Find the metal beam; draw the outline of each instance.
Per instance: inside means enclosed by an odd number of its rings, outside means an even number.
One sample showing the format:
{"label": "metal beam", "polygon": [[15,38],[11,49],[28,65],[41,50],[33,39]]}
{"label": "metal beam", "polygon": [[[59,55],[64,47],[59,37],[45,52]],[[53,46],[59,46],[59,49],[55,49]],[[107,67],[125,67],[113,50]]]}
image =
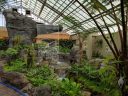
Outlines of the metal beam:
{"label": "metal beam", "polygon": [[[76,2],[73,0],[68,4],[67,5],[61,12],[61,13],[65,13],[64,12],[70,5],[71,4]],[[57,15],[52,21],[51,23],[53,23],[62,15]]]}
{"label": "metal beam", "polygon": [[[45,3],[46,8],[47,7],[51,10],[58,14],[59,15],[63,17],[65,17],[65,15],[56,9],[52,6],[47,3]],[[44,2],[41,0],[37,0],[40,2],[43,4],[44,4]]]}
{"label": "metal beam", "polygon": [[[46,18],[49,19],[47,18],[49,14],[50,14],[52,10],[50,10],[46,15],[44,18],[45,20]],[[53,7],[57,5],[56,4],[58,3],[58,0],[53,4]]]}
{"label": "metal beam", "polygon": [[[105,15],[109,14],[107,13],[112,13],[112,8],[111,8],[107,10],[102,12],[103,13],[100,13],[94,16],[92,16],[96,19],[100,18],[100,16],[104,14]],[[81,22],[79,23],[82,24],[90,20],[91,20],[93,19],[89,18]],[[120,8],[117,7],[120,7],[120,4],[118,4],[118,5],[113,8],[117,8],[119,9],[117,9],[118,11]],[[72,26],[70,27],[64,30],[66,30],[66,31],[71,29],[72,28],[74,27]]]}
{"label": "metal beam", "polygon": [[[44,5],[59,15],[63,17],[64,17],[66,16],[62,13],[64,12],[61,12],[56,9],[52,6],[47,3]],[[38,0],[39,2],[44,3],[42,0]]]}
{"label": "metal beam", "polygon": [[40,16],[42,12],[47,1],[48,0],[45,0],[43,5],[42,6],[40,10],[39,15]]}
{"label": "metal beam", "polygon": [[33,11],[34,12],[37,4],[37,0],[36,0]]}

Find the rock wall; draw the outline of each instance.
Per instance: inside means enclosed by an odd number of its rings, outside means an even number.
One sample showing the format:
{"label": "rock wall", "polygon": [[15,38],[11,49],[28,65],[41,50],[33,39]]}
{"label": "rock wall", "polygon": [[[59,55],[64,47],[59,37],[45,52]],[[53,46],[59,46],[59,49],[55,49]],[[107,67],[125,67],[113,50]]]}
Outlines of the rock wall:
{"label": "rock wall", "polygon": [[8,31],[9,37],[9,43],[11,47],[13,44],[13,38],[18,35],[20,35],[22,37],[21,41],[22,39],[21,43],[24,44],[31,44],[33,39],[37,34],[36,26],[36,22],[29,17],[27,17],[17,12],[10,10],[12,9],[8,9],[3,11],[3,15],[5,16],[6,22],[6,26]]}

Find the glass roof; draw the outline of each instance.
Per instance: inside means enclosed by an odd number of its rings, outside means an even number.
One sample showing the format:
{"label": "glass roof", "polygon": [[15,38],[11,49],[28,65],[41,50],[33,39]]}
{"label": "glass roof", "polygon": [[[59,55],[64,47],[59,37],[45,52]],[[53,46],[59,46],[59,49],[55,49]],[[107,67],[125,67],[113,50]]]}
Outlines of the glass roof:
{"label": "glass roof", "polygon": [[[26,9],[31,10],[32,14],[33,14],[33,18],[34,18],[39,22],[41,22],[47,24],[63,24],[64,30],[65,31],[69,31],[74,30],[74,26],[75,26],[78,24],[80,24],[80,28],[78,29],[81,29],[85,31],[89,30],[93,28],[96,28],[96,26],[92,19],[90,17],[80,4],[75,0],[8,0],[8,3],[4,4],[4,7],[1,7],[6,9],[9,8],[14,7],[19,8],[21,11],[25,11],[22,9]],[[101,10],[101,13],[100,13],[93,8],[92,7],[93,4],[92,4],[91,0],[79,0],[80,3],[87,7],[90,12],[95,18],[98,22],[101,25],[99,26],[104,26],[104,24],[103,22],[100,14],[102,14],[103,15],[105,20],[107,24],[112,25],[113,25],[109,28],[115,30],[117,28],[112,26],[114,26],[115,22],[115,20],[111,14],[109,14],[107,13],[111,11],[111,8],[110,4],[101,3],[106,6],[105,7],[104,10]],[[119,7],[118,5],[120,4],[119,0],[114,0],[113,4],[118,14]],[[72,18],[72,20],[69,20],[65,19],[65,17]],[[102,0],[97,0],[100,1],[104,1]],[[2,3],[1,6],[3,6]],[[25,12],[21,12],[23,13]],[[76,22],[78,23],[75,23]]]}

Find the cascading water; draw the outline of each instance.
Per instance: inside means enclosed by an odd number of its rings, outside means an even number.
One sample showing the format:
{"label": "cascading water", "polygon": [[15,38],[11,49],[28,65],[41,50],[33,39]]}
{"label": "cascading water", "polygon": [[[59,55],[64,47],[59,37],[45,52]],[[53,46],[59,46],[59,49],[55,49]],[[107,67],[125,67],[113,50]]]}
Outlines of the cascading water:
{"label": "cascading water", "polygon": [[43,60],[45,60],[49,62],[50,63],[49,66],[53,68],[55,70],[55,74],[56,72],[59,78],[60,79],[61,79],[65,78],[66,74],[66,70],[71,67],[66,63],[68,62],[62,62],[60,59],[59,53],[60,54],[58,46],[49,46],[50,44],[46,46],[38,49],[38,54],[39,52],[38,57],[39,58],[41,58],[37,61],[40,62]]}

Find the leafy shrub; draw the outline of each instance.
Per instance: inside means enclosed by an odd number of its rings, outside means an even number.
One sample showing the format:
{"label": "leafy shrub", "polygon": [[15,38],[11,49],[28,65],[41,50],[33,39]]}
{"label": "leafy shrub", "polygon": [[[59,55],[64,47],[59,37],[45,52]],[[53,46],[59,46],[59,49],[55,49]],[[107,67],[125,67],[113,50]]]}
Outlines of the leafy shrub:
{"label": "leafy shrub", "polygon": [[44,41],[42,41],[42,42],[38,44],[34,44],[35,49],[41,48],[41,49],[46,47],[48,43]]}
{"label": "leafy shrub", "polygon": [[62,82],[61,81],[54,78],[55,79],[49,80],[48,80],[44,83],[51,86],[52,92],[52,96],[61,96],[61,87],[60,89],[61,85]]}
{"label": "leafy shrub", "polygon": [[74,41],[70,40],[59,40],[59,46],[65,47],[69,49],[71,49],[73,46]]}
{"label": "leafy shrub", "polygon": [[5,57],[6,55],[5,56],[5,52],[6,51],[2,50],[0,52],[0,57]]}
{"label": "leafy shrub", "polygon": [[13,48],[8,48],[5,52],[6,56],[14,56],[18,54],[18,50],[17,50]]}
{"label": "leafy shrub", "polygon": [[59,51],[63,53],[69,53],[70,51],[70,49],[66,47],[59,46]]}
{"label": "leafy shrub", "polygon": [[28,71],[26,75],[27,75],[28,79],[30,80],[33,85],[38,86],[44,84],[47,80],[52,79],[55,77],[54,73],[52,72],[52,68],[51,70],[48,66],[41,66],[43,67],[36,68],[32,68]]}
{"label": "leafy shrub", "polygon": [[81,85],[73,81],[68,79],[69,78],[66,78],[62,80],[62,81],[54,79],[45,83],[46,84],[50,85],[52,89],[52,96],[81,96],[80,86]]}
{"label": "leafy shrub", "polygon": [[[107,65],[106,66],[98,70],[98,73],[100,77],[101,81],[104,85],[109,86],[107,87],[111,86],[115,87],[117,84],[116,80],[117,82],[116,78],[117,80],[116,73],[117,71],[116,70],[113,66]],[[116,82],[111,82],[114,81]]]}
{"label": "leafy shrub", "polygon": [[62,80],[61,91],[61,93],[62,91],[61,96],[81,96],[80,92],[81,94],[80,89],[80,84],[77,83],[73,81],[66,78],[67,79]]}
{"label": "leafy shrub", "polygon": [[11,66],[7,65],[4,67],[4,70],[7,71],[16,71],[21,72],[24,68],[25,62],[19,59],[17,59],[15,60],[10,62],[11,64]]}
{"label": "leafy shrub", "polygon": [[17,59],[18,54],[18,50],[17,50],[13,48],[9,48],[5,51],[5,55],[7,59],[8,64],[7,62],[7,64],[10,65],[12,64],[10,62],[16,59]]}
{"label": "leafy shrub", "polygon": [[0,40],[0,50],[5,50],[8,46],[8,40]]}
{"label": "leafy shrub", "polygon": [[87,78],[91,80],[95,80],[95,81],[99,80],[99,75],[97,70],[92,66],[88,64],[87,63],[85,60],[86,64],[79,65],[81,64],[77,65],[73,65],[71,69],[68,71],[70,72],[77,75],[81,76],[85,76]]}
{"label": "leafy shrub", "polygon": [[92,66],[88,64],[87,63],[86,61],[85,64],[81,65],[75,65],[71,68],[70,73],[73,73],[72,77],[70,75],[67,77],[72,78],[73,78],[76,81],[81,83],[82,87],[82,88],[86,88],[91,90],[92,92],[96,92],[106,94],[106,96],[120,96],[120,91],[119,91],[117,82],[116,73],[117,72],[114,66],[107,64],[103,68],[99,69],[96,69]]}

